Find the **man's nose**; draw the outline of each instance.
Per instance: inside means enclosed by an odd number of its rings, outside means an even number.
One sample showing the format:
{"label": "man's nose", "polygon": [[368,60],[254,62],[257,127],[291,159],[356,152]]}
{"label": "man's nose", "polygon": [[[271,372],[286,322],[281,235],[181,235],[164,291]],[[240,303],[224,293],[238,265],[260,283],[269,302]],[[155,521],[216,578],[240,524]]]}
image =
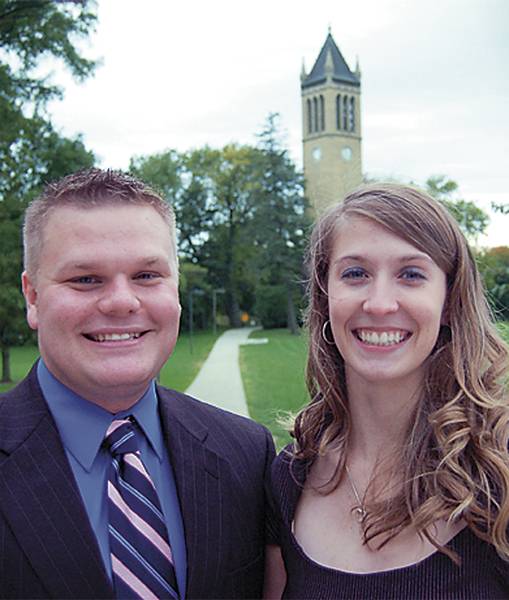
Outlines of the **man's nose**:
{"label": "man's nose", "polygon": [[366,290],[367,295],[363,304],[364,311],[371,314],[380,316],[396,312],[399,308],[399,304],[396,286],[394,283],[383,278],[381,278],[374,281]]}
{"label": "man's nose", "polygon": [[127,278],[119,277],[113,281],[106,287],[102,296],[99,301],[99,308],[103,313],[117,316],[120,316],[135,312],[140,308],[141,303],[134,290],[131,283]]}

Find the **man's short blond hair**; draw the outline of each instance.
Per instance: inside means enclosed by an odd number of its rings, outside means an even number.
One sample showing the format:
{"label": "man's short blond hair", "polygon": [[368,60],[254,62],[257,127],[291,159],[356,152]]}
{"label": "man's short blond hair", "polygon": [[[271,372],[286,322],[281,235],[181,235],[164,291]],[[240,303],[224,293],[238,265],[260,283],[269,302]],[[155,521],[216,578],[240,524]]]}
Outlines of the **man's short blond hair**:
{"label": "man's short blond hair", "polygon": [[172,206],[150,187],[140,180],[122,171],[93,168],[76,172],[46,186],[41,195],[31,202],[25,213],[23,229],[24,267],[30,277],[35,279],[42,251],[45,227],[52,212],[59,207],[75,207],[81,209],[96,208],[109,205],[148,205],[153,207],[160,215],[168,226],[168,231],[176,270],[178,265],[177,260],[175,218]]}

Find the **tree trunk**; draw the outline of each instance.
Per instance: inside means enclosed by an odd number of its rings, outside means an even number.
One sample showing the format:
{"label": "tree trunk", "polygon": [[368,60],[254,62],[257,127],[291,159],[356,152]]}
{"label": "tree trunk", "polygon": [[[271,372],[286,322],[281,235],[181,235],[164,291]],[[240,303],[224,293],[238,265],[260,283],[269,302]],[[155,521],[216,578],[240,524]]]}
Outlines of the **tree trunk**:
{"label": "tree trunk", "polygon": [[2,376],[1,383],[11,383],[12,381],[11,377],[10,360],[10,348],[6,347],[2,347]]}
{"label": "tree trunk", "polygon": [[240,315],[240,310],[236,296],[233,290],[227,290],[226,295],[226,308],[229,321],[231,327],[239,328],[242,325]]}
{"label": "tree trunk", "polygon": [[291,285],[287,284],[286,288],[287,290],[287,325],[292,335],[296,335],[299,333],[299,329],[296,317],[295,305],[294,303]]}

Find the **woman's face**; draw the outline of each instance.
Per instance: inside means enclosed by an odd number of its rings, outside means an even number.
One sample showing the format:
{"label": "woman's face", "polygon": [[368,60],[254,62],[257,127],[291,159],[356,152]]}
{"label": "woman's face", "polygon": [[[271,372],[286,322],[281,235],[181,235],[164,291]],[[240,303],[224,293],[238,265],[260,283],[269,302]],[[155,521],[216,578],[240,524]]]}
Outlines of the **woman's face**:
{"label": "woman's face", "polygon": [[344,360],[348,384],[354,380],[376,384],[384,382],[399,383],[413,389],[422,381],[425,362],[436,342],[442,321],[446,292],[446,275],[429,256],[372,220],[353,217],[344,220],[338,227],[332,250],[328,278],[329,312],[334,340]]}

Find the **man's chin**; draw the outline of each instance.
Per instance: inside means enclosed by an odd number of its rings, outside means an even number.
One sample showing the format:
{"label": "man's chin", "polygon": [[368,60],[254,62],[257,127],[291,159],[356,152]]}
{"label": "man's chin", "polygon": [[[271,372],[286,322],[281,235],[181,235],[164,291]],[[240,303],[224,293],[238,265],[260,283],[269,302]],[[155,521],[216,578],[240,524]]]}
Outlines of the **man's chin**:
{"label": "man's chin", "polygon": [[158,375],[158,370],[150,369],[117,368],[107,369],[85,373],[82,382],[74,381],[67,384],[74,392],[89,401],[94,403],[111,412],[117,412],[130,408],[143,396],[151,382]]}

